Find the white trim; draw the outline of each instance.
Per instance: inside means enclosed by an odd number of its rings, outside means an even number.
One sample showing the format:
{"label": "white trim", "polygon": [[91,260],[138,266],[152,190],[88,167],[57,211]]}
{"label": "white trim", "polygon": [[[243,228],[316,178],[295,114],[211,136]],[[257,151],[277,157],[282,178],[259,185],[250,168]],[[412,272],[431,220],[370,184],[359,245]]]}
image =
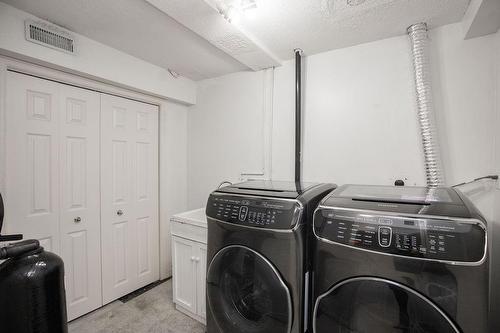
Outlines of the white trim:
{"label": "white trim", "polygon": [[261,165],[260,169],[253,171],[244,170],[240,174],[240,179],[241,181],[249,179],[264,179],[268,180],[272,178],[272,144],[273,122],[273,110],[274,88],[274,67],[262,70],[262,125],[261,129],[262,144]]}
{"label": "white trim", "polygon": [[206,319],[199,315],[185,308],[180,304],[179,303],[175,303],[175,309],[192,318],[193,318],[198,321],[204,325],[206,325]]}
{"label": "white trim", "polygon": [[159,105],[167,100],[147,94],[119,87],[97,80],[87,78],[60,70],[58,70],[19,60],[5,56],[0,55],[0,65],[3,65],[4,69],[10,70],[59,82],[66,84],[75,86],[108,94],[126,98],[150,104]]}
{"label": "white trim", "polygon": [[4,193],[6,186],[6,122],[6,92],[7,86],[6,81],[7,67],[5,63],[1,62],[1,57],[0,59],[0,192]]}
{"label": "white trim", "polygon": [[[161,125],[162,113],[166,112],[168,100],[114,86],[110,84],[85,78],[80,76],[49,68],[8,57],[0,55],[0,191],[5,192],[6,168],[5,152],[6,150],[6,105],[7,71],[13,71],[78,87],[125,98],[157,106],[159,110],[159,140],[158,144],[159,154],[161,154],[161,136],[164,129]],[[162,213],[161,204],[162,200],[161,193],[165,193],[161,180],[166,174],[162,168],[161,162],[161,156],[159,156],[159,208],[159,241],[160,279],[164,279],[171,276],[171,259],[166,249],[170,248],[170,236],[161,237],[163,234],[169,232],[169,219],[166,212]]]}
{"label": "white trim", "polygon": [[[500,29],[496,34],[496,47],[494,55],[495,62],[494,67],[495,74],[494,87],[494,107],[495,125],[493,133],[494,133],[494,173],[496,174],[500,173],[500,134],[498,133],[500,129]],[[497,188],[500,188],[500,181],[497,181]]]}

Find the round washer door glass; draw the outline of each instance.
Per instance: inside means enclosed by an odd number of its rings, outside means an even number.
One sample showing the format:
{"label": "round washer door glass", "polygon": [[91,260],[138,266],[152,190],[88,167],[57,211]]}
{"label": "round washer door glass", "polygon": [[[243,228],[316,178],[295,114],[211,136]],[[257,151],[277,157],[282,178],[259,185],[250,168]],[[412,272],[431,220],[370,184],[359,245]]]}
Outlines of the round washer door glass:
{"label": "round washer door glass", "polygon": [[314,333],[413,333],[458,333],[459,331],[454,323],[445,313],[429,300],[415,291],[401,284],[388,280],[373,278],[353,278],[344,281],[332,287],[329,291],[318,298],[315,305],[314,314]]}
{"label": "round washer door glass", "polygon": [[290,332],[292,312],[290,292],[278,272],[267,259],[255,251],[243,246],[229,246],[219,251],[214,257],[209,267],[207,277],[207,296],[212,317],[222,332],[238,332],[259,333],[263,332],[286,333]]}

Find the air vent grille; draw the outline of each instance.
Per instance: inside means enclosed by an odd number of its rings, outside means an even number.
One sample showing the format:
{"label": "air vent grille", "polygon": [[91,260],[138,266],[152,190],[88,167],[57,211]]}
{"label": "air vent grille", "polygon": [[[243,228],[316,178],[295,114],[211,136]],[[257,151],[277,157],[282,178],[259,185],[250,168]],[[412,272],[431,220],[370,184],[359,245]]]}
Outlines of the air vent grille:
{"label": "air vent grille", "polygon": [[38,44],[46,46],[69,53],[73,54],[75,51],[75,47],[74,38],[70,34],[56,26],[50,25],[43,22],[39,22],[27,21],[25,28],[26,29],[25,34],[27,40]]}

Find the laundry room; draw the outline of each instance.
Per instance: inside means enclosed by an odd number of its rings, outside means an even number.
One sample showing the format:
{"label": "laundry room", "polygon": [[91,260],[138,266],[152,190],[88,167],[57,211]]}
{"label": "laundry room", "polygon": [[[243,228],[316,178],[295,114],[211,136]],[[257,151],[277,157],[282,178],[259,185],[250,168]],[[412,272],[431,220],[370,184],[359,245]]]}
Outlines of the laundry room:
{"label": "laundry room", "polygon": [[0,0],[0,333],[448,333],[500,333],[500,182],[500,0]]}

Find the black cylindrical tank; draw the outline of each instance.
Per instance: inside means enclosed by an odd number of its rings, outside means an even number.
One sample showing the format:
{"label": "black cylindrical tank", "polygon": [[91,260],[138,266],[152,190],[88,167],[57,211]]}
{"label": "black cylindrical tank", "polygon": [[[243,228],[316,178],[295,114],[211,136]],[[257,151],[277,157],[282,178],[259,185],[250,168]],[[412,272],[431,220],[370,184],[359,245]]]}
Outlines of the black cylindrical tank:
{"label": "black cylindrical tank", "polygon": [[64,267],[62,259],[54,254],[46,251],[41,247],[37,245],[34,250],[17,255],[0,264],[0,333],[67,333],[67,319],[64,284]]}

